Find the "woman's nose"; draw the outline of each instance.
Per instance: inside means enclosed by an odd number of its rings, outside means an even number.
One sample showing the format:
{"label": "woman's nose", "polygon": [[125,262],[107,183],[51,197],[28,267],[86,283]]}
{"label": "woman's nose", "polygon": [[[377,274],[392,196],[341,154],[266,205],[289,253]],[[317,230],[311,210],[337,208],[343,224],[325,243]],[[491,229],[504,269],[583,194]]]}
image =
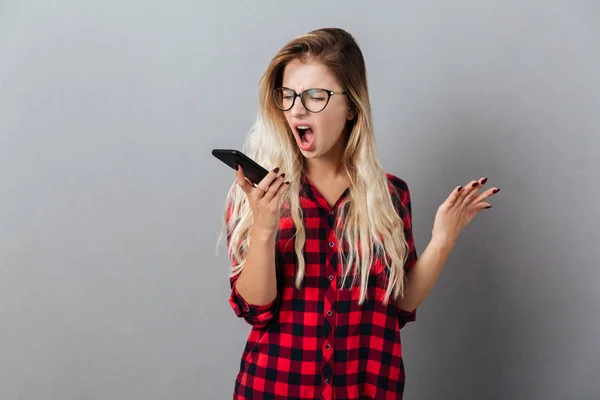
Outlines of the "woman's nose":
{"label": "woman's nose", "polygon": [[302,102],[300,97],[297,97],[295,102],[292,108],[291,109],[292,116],[304,115],[308,112],[303,103]]}

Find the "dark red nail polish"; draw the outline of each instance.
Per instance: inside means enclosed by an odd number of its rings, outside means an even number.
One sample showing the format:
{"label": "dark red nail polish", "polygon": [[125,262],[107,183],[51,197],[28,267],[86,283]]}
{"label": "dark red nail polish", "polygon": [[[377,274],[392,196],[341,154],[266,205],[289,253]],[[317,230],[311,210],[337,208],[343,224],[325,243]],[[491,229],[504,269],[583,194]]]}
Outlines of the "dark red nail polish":
{"label": "dark red nail polish", "polygon": [[276,167],[273,171],[274,173],[278,173],[280,168],[278,167]]}
{"label": "dark red nail polish", "polygon": [[485,207],[485,209],[487,209],[492,208],[491,204],[490,206]]}
{"label": "dark red nail polish", "polygon": [[285,173],[283,173],[279,176],[283,179],[285,177]]}
{"label": "dark red nail polish", "polygon": [[288,181],[286,182],[284,183],[288,185],[291,183]]}
{"label": "dark red nail polish", "polygon": [[461,185],[457,190],[457,192],[460,192],[461,191],[463,187]]}
{"label": "dark red nail polish", "polygon": [[494,189],[493,192],[494,194],[500,191],[500,189],[498,188]]}
{"label": "dark red nail polish", "polygon": [[239,169],[239,165],[236,161],[234,164],[234,169],[237,171]]}
{"label": "dark red nail polish", "polygon": [[489,178],[484,178],[482,182],[481,183],[482,185],[486,183],[488,179]]}
{"label": "dark red nail polish", "polygon": [[472,187],[477,187],[479,183],[478,182],[474,182],[472,185]]}

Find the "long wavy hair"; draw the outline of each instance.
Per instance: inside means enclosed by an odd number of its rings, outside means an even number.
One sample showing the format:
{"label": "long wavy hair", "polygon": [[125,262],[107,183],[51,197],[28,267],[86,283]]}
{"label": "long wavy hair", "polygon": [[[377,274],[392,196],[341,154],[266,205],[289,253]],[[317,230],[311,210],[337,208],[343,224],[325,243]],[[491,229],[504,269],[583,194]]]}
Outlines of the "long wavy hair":
{"label": "long wavy hair", "polygon": [[[359,281],[360,289],[359,305],[367,298],[368,279],[374,259],[379,256],[384,263],[388,280],[385,302],[391,297],[403,297],[405,278],[403,266],[407,259],[408,247],[404,233],[404,223],[394,206],[387,176],[377,156],[373,128],[365,65],[362,53],[354,38],[346,31],[334,27],[312,31],[296,38],[282,47],[272,59],[259,83],[259,95],[260,103],[258,116],[246,139],[242,151],[267,169],[279,166],[285,173],[290,185],[282,200],[282,218],[284,210],[293,220],[295,230],[294,250],[298,261],[295,285],[299,290],[305,274],[305,263],[303,252],[306,237],[299,197],[302,186],[302,176],[306,170],[306,162],[296,143],[292,132],[283,113],[274,104],[273,89],[281,86],[285,66],[294,59],[315,61],[323,64],[338,80],[347,92],[355,112],[355,117],[347,123],[345,134],[345,148],[342,159],[343,167],[350,181],[348,199],[337,209],[344,223],[335,227],[337,236],[345,240],[347,246],[339,246],[340,265],[343,261],[342,287],[350,274],[354,285]],[[241,273],[249,246],[253,223],[253,217],[246,195],[235,181],[228,192],[223,221],[223,227],[218,242],[226,235],[228,239],[227,250],[233,264],[231,276]]]}

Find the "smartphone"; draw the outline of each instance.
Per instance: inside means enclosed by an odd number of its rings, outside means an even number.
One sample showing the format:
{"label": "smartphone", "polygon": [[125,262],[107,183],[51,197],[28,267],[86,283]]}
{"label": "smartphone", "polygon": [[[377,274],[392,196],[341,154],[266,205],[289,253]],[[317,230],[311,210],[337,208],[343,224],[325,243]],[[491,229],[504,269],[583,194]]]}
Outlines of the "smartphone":
{"label": "smartphone", "polygon": [[234,169],[234,164],[237,163],[242,167],[244,175],[247,179],[256,185],[270,172],[242,152],[234,149],[213,149],[211,154]]}

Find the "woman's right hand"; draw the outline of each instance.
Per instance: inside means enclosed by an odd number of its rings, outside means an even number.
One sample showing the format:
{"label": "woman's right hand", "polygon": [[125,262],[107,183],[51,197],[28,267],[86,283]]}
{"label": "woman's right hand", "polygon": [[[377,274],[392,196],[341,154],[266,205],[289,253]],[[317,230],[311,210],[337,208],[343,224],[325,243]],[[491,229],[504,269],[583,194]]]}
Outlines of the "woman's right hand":
{"label": "woman's right hand", "polygon": [[265,236],[266,237],[275,237],[279,228],[280,218],[280,208],[282,196],[289,186],[289,182],[284,181],[285,174],[277,175],[279,168],[272,170],[260,181],[256,187],[246,179],[241,166],[237,165],[235,175],[238,184],[247,196],[252,213],[254,222],[253,231]]}

